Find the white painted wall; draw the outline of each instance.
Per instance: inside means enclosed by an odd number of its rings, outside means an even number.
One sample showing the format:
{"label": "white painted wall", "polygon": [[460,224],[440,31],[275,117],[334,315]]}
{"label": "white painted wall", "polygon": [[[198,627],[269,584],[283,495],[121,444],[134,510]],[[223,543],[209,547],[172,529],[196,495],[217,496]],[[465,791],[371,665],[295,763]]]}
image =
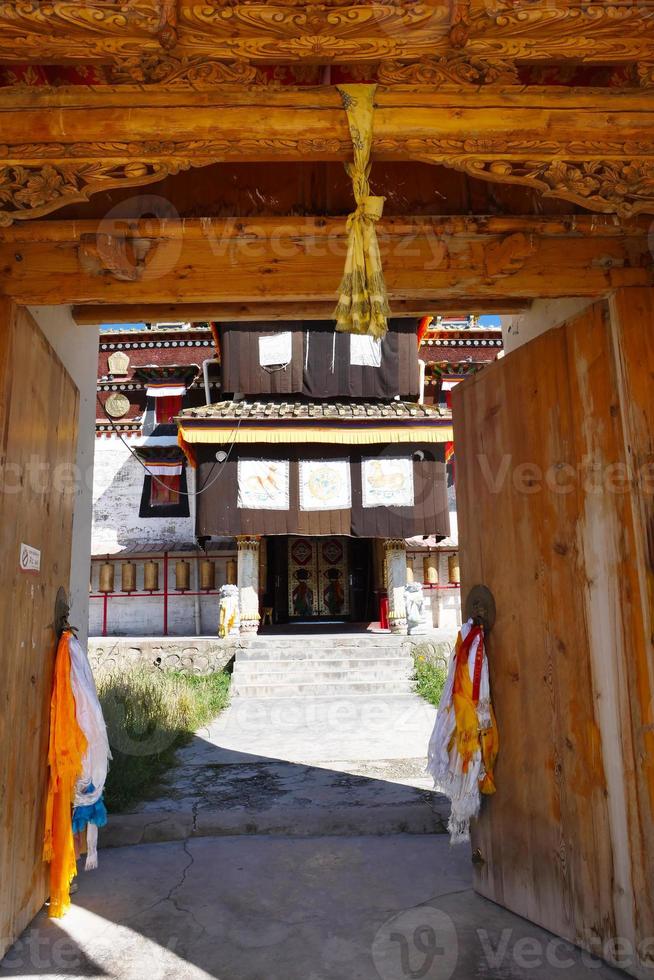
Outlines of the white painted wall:
{"label": "white painted wall", "polygon": [[595,301],[586,297],[579,298],[563,298],[547,300],[535,300],[529,310],[524,313],[513,316],[505,316],[501,317],[504,349],[506,355],[548,330],[561,325],[566,321],[580,313]]}
{"label": "white painted wall", "polygon": [[79,391],[78,443],[76,460],[78,475],[74,509],[70,588],[71,610],[71,623],[78,627],[82,641],[86,640],[88,620],[88,589],[90,565],[93,471],[94,463],[97,371],[99,328],[92,326],[78,326],[72,317],[71,310],[68,306],[31,307],[30,312],[64,365]]}
{"label": "white painted wall", "polygon": [[[92,555],[116,555],[125,550],[146,551],[186,549],[194,540],[194,522],[192,509],[188,518],[139,518],[139,511],[145,476],[143,465],[133,456],[132,450],[142,439],[134,437],[125,437],[125,443],[116,435],[102,435],[95,440],[95,466],[93,492]],[[193,491],[194,471],[187,467],[189,493]]]}

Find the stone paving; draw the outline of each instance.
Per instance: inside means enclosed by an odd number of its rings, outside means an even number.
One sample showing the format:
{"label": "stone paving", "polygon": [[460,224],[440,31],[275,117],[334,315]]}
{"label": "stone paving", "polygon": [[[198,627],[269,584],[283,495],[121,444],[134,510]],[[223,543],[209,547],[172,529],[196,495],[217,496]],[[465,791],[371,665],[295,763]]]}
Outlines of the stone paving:
{"label": "stone paving", "polygon": [[381,837],[224,837],[124,848],[102,852],[99,871],[82,875],[74,907],[65,919],[53,922],[42,913],[0,965],[0,977],[39,977],[45,980],[79,977],[115,978],[121,980],[407,980],[411,977],[428,980],[616,980],[623,976],[529,923],[476,896],[471,890],[469,850],[451,847],[445,836],[399,834]]}
{"label": "stone paving", "polygon": [[448,811],[447,801],[435,793],[425,772],[426,750],[436,711],[415,694],[391,697],[353,696],[348,698],[238,699],[207,729],[198,733],[193,742],[178,753],[178,767],[171,771],[156,798],[141,804],[130,814],[114,815],[100,839],[105,847],[214,835],[271,833],[298,836],[333,834],[444,833]]}

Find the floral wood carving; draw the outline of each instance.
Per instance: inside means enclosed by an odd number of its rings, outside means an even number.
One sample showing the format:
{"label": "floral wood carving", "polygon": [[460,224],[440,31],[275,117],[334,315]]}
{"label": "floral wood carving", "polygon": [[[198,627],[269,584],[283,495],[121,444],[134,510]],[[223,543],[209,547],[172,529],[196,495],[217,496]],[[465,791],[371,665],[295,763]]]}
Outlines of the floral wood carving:
{"label": "floral wood carving", "polygon": [[168,175],[190,167],[191,162],[178,160],[173,163],[154,163],[126,162],[121,164],[85,163],[57,164],[45,164],[41,166],[10,166],[0,167],[0,226],[7,226],[15,219],[34,218],[42,216],[68,204],[85,201],[95,192],[119,186],[139,186],[156,181]]}
{"label": "floral wood carving", "polygon": [[[143,186],[182,170],[230,160],[281,159],[346,159],[352,147],[348,138],[243,137],[203,140],[118,141],[99,143],[53,143],[0,145],[0,198],[0,225],[44,215],[68,204],[87,200],[95,192],[116,187]],[[475,177],[505,184],[519,184],[538,189],[544,196],[567,200],[593,210],[629,217],[642,212],[654,213],[654,141],[529,140],[398,137],[375,139],[373,154],[379,158],[421,160],[462,170]],[[42,159],[42,164],[21,165],[13,161]]]}
{"label": "floral wood carving", "polygon": [[4,61],[37,61],[81,59],[87,61],[108,56],[135,55],[144,49],[156,50],[173,47],[177,39],[176,26],[176,0],[54,0],[44,3],[39,0],[0,0],[0,55]]}
{"label": "floral wood carving", "polygon": [[156,55],[150,55],[142,58],[124,62],[116,67],[112,73],[112,82],[135,82],[153,84],[159,83],[171,87],[190,87],[196,89],[211,88],[226,84],[251,84],[257,81],[257,69],[244,62],[226,63],[209,59],[166,56],[161,58]]}
{"label": "floral wood carving", "polygon": [[642,88],[654,88],[654,61],[640,63],[637,67],[637,74],[639,83]]}
{"label": "floral wood carving", "polygon": [[379,83],[388,85],[399,84],[424,85],[434,85],[477,86],[491,84],[516,84],[520,81],[516,67],[512,62],[498,60],[491,62],[459,55],[458,56],[423,59],[417,63],[383,62],[379,65],[378,78]]}
{"label": "floral wood carving", "polygon": [[649,2],[629,4],[587,2],[579,3],[574,0],[557,0],[557,4],[529,3],[516,3],[512,0],[494,0],[481,10],[476,10],[470,20],[466,50],[470,54],[488,58],[515,58],[539,61],[567,59],[599,63],[634,61],[648,57],[654,42],[654,11]]}

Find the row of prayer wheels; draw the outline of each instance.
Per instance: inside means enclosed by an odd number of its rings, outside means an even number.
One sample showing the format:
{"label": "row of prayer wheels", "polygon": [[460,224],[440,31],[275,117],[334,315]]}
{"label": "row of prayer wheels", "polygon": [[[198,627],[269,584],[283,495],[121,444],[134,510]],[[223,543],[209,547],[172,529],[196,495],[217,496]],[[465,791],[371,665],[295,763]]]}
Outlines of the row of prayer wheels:
{"label": "row of prayer wheels", "polygon": [[[438,554],[434,553],[423,558],[423,583],[429,585],[435,586],[439,584]],[[459,559],[458,554],[451,554],[448,559],[448,570],[449,584],[454,585],[460,585],[460,578]],[[413,583],[415,579],[413,565],[409,562],[407,565],[407,583]]]}
{"label": "row of prayer wheels", "polygon": [[[145,592],[159,592],[159,574],[160,566],[158,562],[150,560],[143,564],[143,587]],[[200,564],[200,591],[214,591],[216,587],[216,566],[214,561],[205,558]],[[187,560],[182,559],[175,561],[175,591],[185,592],[190,590],[191,567]],[[115,565],[108,561],[100,565],[99,582],[99,592],[105,594],[115,593]],[[121,592],[128,594],[137,591],[136,578],[136,565],[129,561],[121,564]],[[236,584],[237,574],[237,562],[229,559],[226,566],[227,584]]]}

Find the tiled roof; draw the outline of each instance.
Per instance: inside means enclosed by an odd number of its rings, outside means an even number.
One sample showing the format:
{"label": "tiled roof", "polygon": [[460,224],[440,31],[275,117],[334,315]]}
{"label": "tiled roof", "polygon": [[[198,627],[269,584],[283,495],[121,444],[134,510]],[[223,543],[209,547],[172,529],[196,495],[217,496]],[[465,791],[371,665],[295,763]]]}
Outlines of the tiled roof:
{"label": "tiled roof", "polygon": [[440,411],[435,407],[400,401],[384,402],[347,402],[265,401],[229,400],[211,405],[187,409],[180,414],[180,421],[187,422],[191,420],[221,421],[276,421],[280,422],[295,421],[368,420],[374,422],[385,422],[444,421],[449,419],[449,414]]}

